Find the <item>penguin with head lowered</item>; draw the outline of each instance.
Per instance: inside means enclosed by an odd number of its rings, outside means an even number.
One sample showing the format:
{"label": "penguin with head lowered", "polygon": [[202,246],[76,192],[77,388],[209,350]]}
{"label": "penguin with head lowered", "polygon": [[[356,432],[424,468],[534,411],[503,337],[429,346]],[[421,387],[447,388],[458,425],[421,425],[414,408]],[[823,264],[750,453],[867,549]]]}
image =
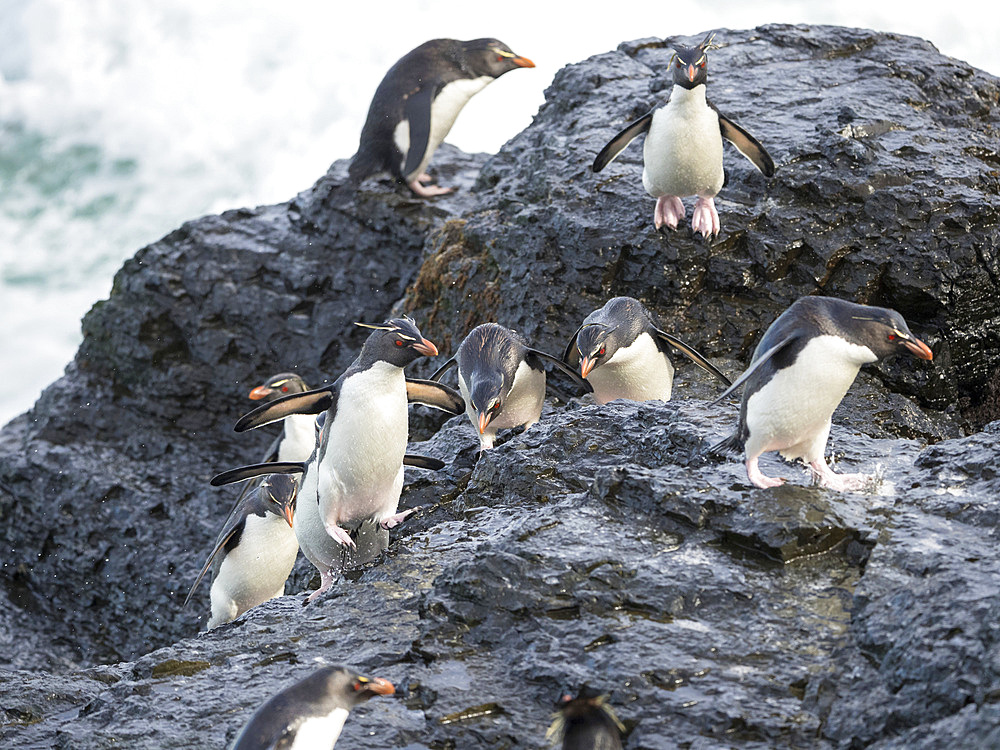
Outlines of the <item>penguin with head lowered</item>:
{"label": "penguin with head lowered", "polygon": [[563,359],[572,366],[579,366],[581,376],[590,382],[596,402],[602,405],[618,398],[637,401],[656,400],[668,401],[671,397],[674,369],[668,356],[670,347],[678,349],[698,365],[729,386],[730,380],[694,348],[658,327],[651,314],[642,303],[632,297],[615,297],[589,315],[570,340]]}
{"label": "penguin with head lowered", "polygon": [[831,417],[862,366],[905,351],[927,361],[934,357],[930,348],[911,333],[901,315],[893,310],[863,305],[830,297],[808,296],[796,301],[770,325],[757,347],[749,367],[717,401],[743,386],[739,420],[734,433],[710,449],[715,452],[743,452],[748,478],[755,486],[764,488],[781,485],[784,480],[763,475],[757,461],[763,453],[777,450],[788,460],[800,459],[809,466],[814,479],[821,485],[838,491],[860,489],[870,477],[861,474],[845,475],[835,473],[826,463],[825,448],[831,427]]}
{"label": "penguin with head lowered", "polygon": [[298,552],[298,544],[292,526],[298,486],[297,477],[276,474],[267,476],[261,484],[241,498],[229,516],[208,558],[184,601],[186,606],[209,568],[214,566],[215,574],[210,592],[211,614],[206,628],[211,629],[234,619],[247,610],[270,599],[283,595],[285,583],[294,565]]}
{"label": "penguin with head lowered", "polygon": [[387,171],[421,197],[431,197],[448,193],[454,189],[422,184],[431,179],[426,169],[435,151],[444,140],[461,110],[471,97],[504,73],[520,68],[535,67],[531,60],[515,54],[498,39],[485,38],[468,41],[437,39],[426,42],[402,57],[387,73],[375,92],[361,136],[359,148],[349,167],[350,179],[356,183],[373,174]]}
{"label": "penguin with head lowered", "polygon": [[388,680],[362,676],[347,668],[338,666],[329,666],[320,669],[276,694],[257,710],[232,744],[229,750],[333,750],[351,709],[377,695],[393,695],[396,689]]}
{"label": "penguin with head lowered", "polygon": [[608,702],[608,697],[584,685],[575,698],[569,694],[562,695],[557,703],[553,721],[546,733],[546,737],[553,745],[557,745],[563,750],[622,750],[621,736],[625,729]]}
{"label": "penguin with head lowered", "polygon": [[[334,383],[323,388],[287,396],[253,410],[238,421],[234,430],[241,432],[272,423],[293,414],[324,414],[315,450],[307,461],[242,467],[219,475],[211,481],[215,485],[251,478],[265,472],[302,473],[295,516],[295,530],[301,550],[321,573],[321,584],[310,600],[330,588],[342,564],[344,550],[357,547],[344,525],[355,525],[370,520],[385,530],[399,523],[410,512],[397,514],[397,504],[402,491],[404,458],[408,435],[407,384],[402,369],[420,356],[437,356],[436,345],[424,338],[411,319],[404,317],[390,320],[379,326],[363,326],[374,329],[354,362]],[[429,381],[424,382],[424,403],[432,402],[435,391],[440,394],[441,408],[452,409],[454,392]],[[441,462],[428,458],[428,468],[440,468]],[[411,463],[422,458],[410,456]]]}
{"label": "penguin with head lowered", "polygon": [[543,362],[550,362],[588,392],[591,387],[562,361],[536,349],[530,348],[519,334],[496,323],[478,325],[465,338],[454,356],[430,377],[435,382],[457,363],[459,388],[466,405],[466,412],[473,426],[479,430],[481,450],[492,449],[498,430],[522,426],[528,428],[540,419],[545,396],[546,376]]}
{"label": "penguin with head lowered", "polygon": [[658,230],[663,225],[674,230],[686,213],[681,197],[697,195],[691,222],[691,229],[707,238],[719,234],[720,222],[714,199],[724,185],[722,138],[729,141],[767,177],[774,175],[774,163],[765,149],[754,137],[716,110],[706,99],[707,75],[707,53],[712,47],[713,33],[695,47],[676,47],[671,64],[674,86],[667,104],[653,110],[629,125],[612,139],[598,154],[592,166],[593,172],[599,172],[611,162],[639,135],[645,132],[643,182],[646,192],[657,199],[653,222]]}

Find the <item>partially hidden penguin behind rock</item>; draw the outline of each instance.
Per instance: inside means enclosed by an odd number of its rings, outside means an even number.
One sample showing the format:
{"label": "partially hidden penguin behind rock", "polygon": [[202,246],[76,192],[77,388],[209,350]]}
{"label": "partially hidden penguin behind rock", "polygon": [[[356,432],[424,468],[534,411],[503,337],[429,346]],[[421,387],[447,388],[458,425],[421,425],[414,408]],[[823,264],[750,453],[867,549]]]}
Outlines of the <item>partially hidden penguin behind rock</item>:
{"label": "partially hidden penguin behind rock", "polygon": [[671,64],[674,85],[668,103],[651,111],[622,130],[599,152],[591,168],[598,173],[612,161],[639,135],[645,133],[643,183],[647,193],[657,199],[653,221],[658,231],[664,225],[673,231],[686,214],[681,197],[697,196],[691,220],[691,229],[707,238],[718,234],[721,226],[714,199],[725,183],[722,138],[728,140],[768,178],[775,172],[774,162],[762,145],[746,131],[720,113],[706,98],[707,78],[707,53],[713,47],[714,32],[695,47],[676,47]]}
{"label": "partially hidden penguin behind rock", "polygon": [[622,750],[621,736],[625,729],[608,702],[608,697],[584,685],[575,698],[569,694],[563,695],[557,703],[553,721],[546,734],[546,739],[563,750]]}
{"label": "partially hidden penguin behind rock", "polygon": [[[310,415],[293,414],[284,420],[282,432],[274,441],[261,461],[304,461],[312,452],[315,445],[315,429],[314,418]],[[248,396],[251,400],[270,402],[287,395],[305,392],[309,389],[304,380],[297,373],[285,372],[272,376],[263,384],[254,388]]]}
{"label": "partially hidden penguin behind rock", "polygon": [[484,38],[468,41],[437,39],[426,42],[402,57],[388,72],[376,90],[361,135],[359,148],[349,167],[350,179],[357,184],[370,175],[387,171],[421,197],[431,197],[449,193],[454,189],[425,184],[432,178],[425,172],[433,154],[446,137],[460,112],[470,98],[501,75],[515,69],[535,67],[532,61],[513,52],[497,39]]}
{"label": "partially hidden penguin behind rock", "polygon": [[501,429],[523,426],[527,429],[540,419],[546,391],[546,374],[543,363],[548,361],[588,392],[591,386],[558,358],[528,346],[521,335],[495,322],[476,326],[462,342],[455,355],[431,376],[431,381],[437,381],[453,366],[457,364],[459,389],[465,401],[468,418],[480,436],[481,451],[494,447],[497,432]]}
{"label": "partially hidden penguin behind rock", "polygon": [[756,348],[749,367],[717,401],[743,386],[739,420],[735,432],[709,450],[744,454],[748,479],[759,488],[780,486],[785,480],[764,475],[757,465],[762,453],[778,450],[788,460],[800,459],[811,468],[812,477],[821,485],[840,491],[861,489],[870,478],[863,474],[836,474],[825,460],[825,448],[831,427],[831,416],[855,379],[861,366],[906,351],[925,361],[933,358],[931,349],[911,333],[901,315],[893,310],[863,305],[829,297],[807,296],[796,301],[770,325]]}
{"label": "partially hidden penguin behind rock", "polygon": [[294,565],[298,552],[298,544],[292,526],[298,486],[297,477],[276,474],[267,476],[260,485],[241,498],[227,519],[213,549],[184,601],[186,606],[203,578],[211,567],[215,570],[210,596],[212,613],[206,627],[210,629],[231,621],[254,606],[284,594],[285,583]]}
{"label": "partially hidden penguin behind rock", "polygon": [[573,335],[564,354],[564,360],[573,367],[579,367],[580,375],[590,382],[596,402],[603,405],[618,398],[639,401],[656,400],[669,401],[671,397],[674,369],[668,355],[671,348],[679,350],[699,366],[729,386],[731,381],[705,357],[692,347],[659,327],[652,315],[642,303],[632,297],[615,297],[586,317],[582,325]]}
{"label": "partially hidden penguin behind rock", "polygon": [[[328,589],[344,562],[344,552],[358,547],[344,525],[359,525],[371,520],[377,529],[388,530],[414,511],[396,514],[402,488],[404,460],[408,434],[407,385],[402,368],[421,356],[437,356],[436,345],[423,337],[411,318],[391,319],[380,326],[360,325],[374,329],[354,362],[333,384],[319,389],[286,396],[250,412],[238,421],[234,430],[241,432],[275,422],[292,414],[323,414],[322,423],[316,448],[307,462],[272,463],[238,468],[214,477],[211,483],[216,486],[269,473],[302,473],[295,517],[295,532],[304,555],[317,567],[322,582],[310,601]],[[452,411],[456,398],[453,390],[428,381],[417,381],[423,384],[423,403],[434,405],[434,392],[439,394],[440,408]],[[440,469],[441,461],[409,455],[409,464]]]}
{"label": "partially hidden penguin behind rock", "polygon": [[333,750],[350,712],[356,706],[377,695],[391,695],[395,693],[393,683],[381,678],[368,678],[340,665],[324,667],[279,692],[258,708],[232,744],[229,750]]}

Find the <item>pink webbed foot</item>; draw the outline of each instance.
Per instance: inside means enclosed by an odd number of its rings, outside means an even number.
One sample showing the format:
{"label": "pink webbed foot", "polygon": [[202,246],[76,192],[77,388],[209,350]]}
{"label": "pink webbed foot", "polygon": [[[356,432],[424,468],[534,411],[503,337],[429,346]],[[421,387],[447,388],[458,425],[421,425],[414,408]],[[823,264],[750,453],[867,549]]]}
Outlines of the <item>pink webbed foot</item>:
{"label": "pink webbed foot", "polygon": [[657,200],[656,206],[654,212],[654,220],[655,228],[658,230],[665,225],[672,230],[676,229],[679,221],[685,217],[685,208],[680,198],[676,196],[660,196]]}
{"label": "pink webbed foot", "polygon": [[829,467],[824,458],[809,463],[815,481],[821,486],[837,491],[861,491],[872,480],[872,476],[860,473],[850,474],[838,474]]}
{"label": "pink webbed foot", "polygon": [[448,194],[454,191],[455,187],[447,188],[434,185],[423,185],[422,181],[432,179],[425,173],[419,176],[415,179],[407,183],[412,192],[421,197],[428,198]]}
{"label": "pink webbed foot", "polygon": [[331,570],[320,570],[321,580],[320,587],[307,598],[306,602],[311,603],[325,592],[330,589],[336,578],[334,574]]}
{"label": "pink webbed foot", "polygon": [[761,488],[770,488],[779,486],[784,483],[784,479],[768,477],[761,472],[758,466],[758,457],[746,460],[747,477],[754,486]]}
{"label": "pink webbed foot", "polygon": [[325,522],[324,527],[329,536],[340,544],[351,549],[356,549],[356,544],[347,531],[335,523]]}
{"label": "pink webbed foot", "polygon": [[719,216],[714,204],[714,199],[711,197],[698,197],[693,210],[691,226],[693,231],[697,233],[701,233],[705,239],[719,234],[721,226]]}
{"label": "pink webbed foot", "polygon": [[381,528],[388,530],[395,527],[407,519],[407,518],[422,509],[420,506],[401,512],[382,520],[380,523]]}

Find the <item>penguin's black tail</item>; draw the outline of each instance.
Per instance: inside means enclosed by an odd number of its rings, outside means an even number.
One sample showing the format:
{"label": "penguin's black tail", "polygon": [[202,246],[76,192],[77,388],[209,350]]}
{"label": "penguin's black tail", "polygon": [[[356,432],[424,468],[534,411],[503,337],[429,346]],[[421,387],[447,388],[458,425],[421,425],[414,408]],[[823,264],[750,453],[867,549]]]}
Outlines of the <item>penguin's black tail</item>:
{"label": "penguin's black tail", "polygon": [[724,439],[708,448],[706,452],[711,455],[728,456],[738,456],[742,453],[743,447],[743,442],[740,438],[738,429]]}

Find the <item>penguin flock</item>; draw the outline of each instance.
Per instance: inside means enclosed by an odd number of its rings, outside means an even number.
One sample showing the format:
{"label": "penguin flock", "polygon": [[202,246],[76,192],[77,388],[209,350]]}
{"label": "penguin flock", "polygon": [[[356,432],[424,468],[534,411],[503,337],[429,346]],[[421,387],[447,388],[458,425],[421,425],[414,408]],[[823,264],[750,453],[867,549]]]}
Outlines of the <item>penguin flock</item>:
{"label": "penguin flock", "polygon": [[[418,403],[468,418],[482,451],[493,449],[500,429],[529,428],[541,419],[549,368],[601,405],[620,399],[670,401],[675,369],[670,357],[678,351],[725,387],[715,404],[743,389],[734,432],[707,450],[711,453],[741,455],[749,482],[760,489],[778,486],[786,480],[763,474],[757,462],[771,451],[806,464],[815,483],[836,491],[863,490],[871,477],[833,472],[824,455],[834,412],[863,366],[902,352],[931,361],[932,350],[912,334],[899,312],[828,297],[807,296],[790,305],[765,331],[746,370],[733,380],[695,348],[664,329],[640,300],[617,296],[585,317],[559,357],[534,348],[517,332],[491,321],[472,328],[453,354],[428,380],[406,378],[404,369],[419,358],[439,356],[438,349],[407,316],[376,325],[357,323],[372,330],[355,360],[333,383],[311,390],[295,372],[279,373],[251,391],[248,398],[262,403],[235,422],[238,433],[281,422],[283,430],[260,461],[217,474],[212,485],[247,482],[184,602],[188,604],[201,580],[212,570],[210,629],[231,621],[258,604],[282,594],[299,549],[318,571],[321,585],[307,599],[309,603],[329,590],[345,567],[367,562],[387,548],[389,531],[419,509],[399,510],[405,465],[435,471],[445,465],[438,459],[408,454],[408,404]],[[426,169],[468,99],[506,72],[535,65],[496,39],[431,40],[405,55],[390,69],[376,91],[348,174],[353,185],[385,171],[419,197],[432,198],[453,191],[435,184]],[[690,229],[708,241],[722,226],[713,200],[725,184],[722,140],[728,140],[768,178],[775,173],[775,163],[759,140],[714,108],[706,97],[708,52],[717,48],[712,33],[694,47],[677,46],[670,64],[673,87],[668,101],[624,128],[598,151],[591,170],[601,172],[638,136],[644,135],[642,185],[655,200],[654,228],[675,230],[686,215],[683,198],[695,197]],[[277,694],[258,710],[231,747],[241,750],[278,747],[333,747],[351,708],[376,695],[392,695],[392,683],[329,666]],[[603,695],[584,687],[577,696],[563,695],[547,737],[564,748],[620,748],[623,728]],[[457,368],[457,390],[441,382],[451,368]]]}

